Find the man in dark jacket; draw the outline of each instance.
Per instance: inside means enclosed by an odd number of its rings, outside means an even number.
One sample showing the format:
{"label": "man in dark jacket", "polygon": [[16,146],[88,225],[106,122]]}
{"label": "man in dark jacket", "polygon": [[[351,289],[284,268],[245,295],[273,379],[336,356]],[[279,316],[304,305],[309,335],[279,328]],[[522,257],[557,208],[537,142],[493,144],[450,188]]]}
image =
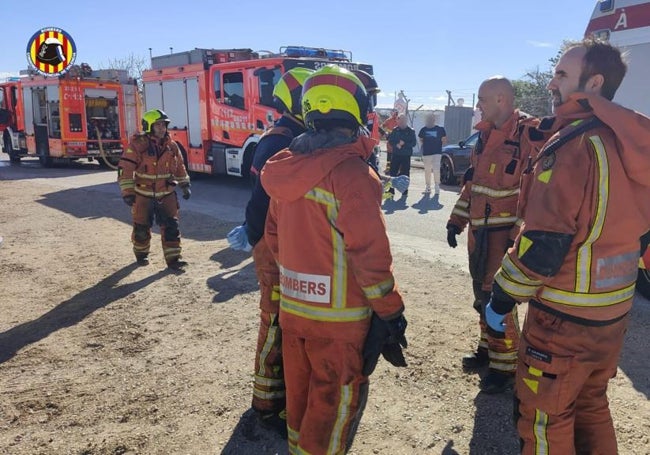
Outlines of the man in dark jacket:
{"label": "man in dark jacket", "polygon": [[286,72],[274,87],[273,95],[278,111],[283,114],[273,127],[262,136],[256,148],[251,171],[254,188],[246,209],[246,220],[244,224],[233,229],[227,236],[230,247],[237,250],[252,251],[261,292],[260,303],[260,323],[256,355],[252,406],[261,424],[277,432],[286,439],[285,394],[284,373],[282,357],[282,334],[278,323],[279,301],[279,269],[264,238],[264,228],[269,206],[269,197],[260,182],[259,173],[268,159],[281,150],[287,148],[293,139],[305,131],[302,116],[300,99],[303,82],[313,71],[303,68],[295,68]]}
{"label": "man in dark jacket", "polygon": [[[391,144],[393,152],[390,167],[390,176],[394,176],[403,175],[410,176],[411,157],[413,153],[413,149],[416,144],[416,135],[414,130],[408,126],[408,118],[403,114],[398,115],[398,126],[392,131],[388,137],[388,143]],[[408,191],[404,191],[403,197],[407,196]]]}

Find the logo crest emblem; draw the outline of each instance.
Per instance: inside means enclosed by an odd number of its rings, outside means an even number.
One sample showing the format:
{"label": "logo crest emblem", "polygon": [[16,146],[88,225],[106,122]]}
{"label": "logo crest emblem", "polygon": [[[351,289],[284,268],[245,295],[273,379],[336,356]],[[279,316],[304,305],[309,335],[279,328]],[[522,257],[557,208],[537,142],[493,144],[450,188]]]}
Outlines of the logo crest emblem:
{"label": "logo crest emblem", "polygon": [[552,152],[552,153],[544,158],[542,162],[542,166],[543,170],[548,170],[552,168],[555,163],[556,159],[556,157],[555,152]]}
{"label": "logo crest emblem", "polygon": [[57,76],[66,73],[73,64],[76,58],[76,46],[74,41],[70,35],[62,29],[53,27],[48,27],[37,31],[30,39],[27,44],[26,53],[27,59],[30,67],[41,75],[50,76]]}

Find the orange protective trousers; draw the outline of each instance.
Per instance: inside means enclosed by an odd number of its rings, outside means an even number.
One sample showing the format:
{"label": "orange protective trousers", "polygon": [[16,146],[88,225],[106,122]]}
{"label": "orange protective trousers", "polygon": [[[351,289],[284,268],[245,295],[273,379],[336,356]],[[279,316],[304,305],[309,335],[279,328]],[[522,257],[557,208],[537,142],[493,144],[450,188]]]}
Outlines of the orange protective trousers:
{"label": "orange protective trousers", "polygon": [[362,344],[332,339],[302,338],[284,331],[283,352],[287,391],[287,417],[289,453],[318,455],[346,453],[351,446],[366,403],[368,392],[368,378],[362,375]]}
{"label": "orange protective trousers", "polygon": [[[505,327],[505,338],[495,338],[488,333],[487,326],[484,316],[484,309],[489,300],[495,273],[499,269],[508,245],[510,229],[499,229],[497,230],[489,230],[487,236],[487,256],[485,268],[485,274],[482,280],[473,280],[473,288],[475,300],[474,306],[477,310],[481,308],[479,321],[480,333],[479,349],[487,349],[489,357],[489,369],[503,373],[515,374],[520,333],[517,309],[516,305],[504,319]],[[468,249],[471,254],[476,246],[471,228],[468,233]]]}
{"label": "orange protective trousers", "polygon": [[515,387],[517,427],[522,443],[522,454],[618,454],[615,433],[606,394],[609,379],[615,377],[628,319],[627,315],[612,324],[604,326],[590,326],[579,324],[536,308],[533,301],[529,307],[523,329],[518,361]]}
{"label": "orange protective trousers", "polygon": [[261,293],[260,302],[260,322],[255,360],[255,369],[252,406],[254,410],[264,413],[279,413],[285,409],[285,388],[282,355],[282,333],[278,323],[279,301],[279,269],[263,236],[255,246],[252,252]]}
{"label": "orange protective trousers", "polygon": [[156,199],[138,194],[135,195],[135,202],[132,207],[133,229],[131,238],[133,245],[133,250],[136,258],[147,256],[150,252],[151,228],[155,219],[160,228],[163,252],[167,265],[180,257],[181,252],[178,210],[179,206],[176,193],[172,193],[160,199]]}

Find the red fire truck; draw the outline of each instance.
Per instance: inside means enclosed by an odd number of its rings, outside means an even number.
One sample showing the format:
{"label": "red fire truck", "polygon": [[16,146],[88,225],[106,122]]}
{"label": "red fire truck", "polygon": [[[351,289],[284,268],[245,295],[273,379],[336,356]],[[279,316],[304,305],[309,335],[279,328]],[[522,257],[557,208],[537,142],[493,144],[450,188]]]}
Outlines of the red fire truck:
{"label": "red fire truck", "polygon": [[82,71],[78,66],[60,77],[47,77],[29,74],[0,83],[0,132],[3,152],[8,154],[12,162],[19,162],[22,157],[38,157],[44,167],[51,166],[54,161],[76,160],[82,158],[100,160],[100,149],[98,141],[98,129],[106,160],[113,164],[117,162],[131,135],[139,130],[140,106],[136,82],[122,70],[103,70],[93,71],[86,65]]}
{"label": "red fire truck", "polygon": [[[351,53],[347,51],[294,46],[282,47],[278,53],[254,52],[250,49],[201,49],[152,57],[151,69],[143,72],[144,102],[146,109],[163,109],[171,120],[169,127],[170,135],[179,145],[186,159],[189,171],[200,173],[244,176],[248,175],[255,147],[265,129],[269,127],[278,116],[273,104],[272,95],[274,86],[284,72],[295,67],[317,69],[329,63],[334,63],[350,70],[363,70],[372,75],[373,70],[371,65],[353,62]],[[374,133],[378,138],[377,127]]]}

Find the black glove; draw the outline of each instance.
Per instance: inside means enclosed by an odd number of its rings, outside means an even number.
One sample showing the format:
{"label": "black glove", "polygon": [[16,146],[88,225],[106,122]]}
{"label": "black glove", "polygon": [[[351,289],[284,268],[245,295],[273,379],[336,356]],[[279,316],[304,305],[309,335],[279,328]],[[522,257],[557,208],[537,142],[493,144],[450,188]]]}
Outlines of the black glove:
{"label": "black glove", "polygon": [[133,206],[135,202],[135,195],[125,195],[127,196],[123,196],[123,200],[127,206]]}
{"label": "black glove", "polygon": [[183,193],[182,197],[184,198],[182,199],[188,200],[191,196],[191,190],[189,185],[187,186],[183,186],[181,189]]}
{"label": "black glove", "polygon": [[402,348],[407,348],[407,341],[404,334],[407,326],[407,322],[403,315],[389,321],[383,320],[373,312],[371,320],[371,325],[364,344],[363,353],[363,364],[362,375],[369,376],[374,370],[378,362],[380,354],[391,364],[398,367],[403,367],[408,366],[403,355]]}
{"label": "black glove", "polygon": [[448,245],[452,248],[456,248],[458,244],[457,243],[456,236],[460,234],[460,229],[456,226],[451,224],[447,226],[447,239]]}

